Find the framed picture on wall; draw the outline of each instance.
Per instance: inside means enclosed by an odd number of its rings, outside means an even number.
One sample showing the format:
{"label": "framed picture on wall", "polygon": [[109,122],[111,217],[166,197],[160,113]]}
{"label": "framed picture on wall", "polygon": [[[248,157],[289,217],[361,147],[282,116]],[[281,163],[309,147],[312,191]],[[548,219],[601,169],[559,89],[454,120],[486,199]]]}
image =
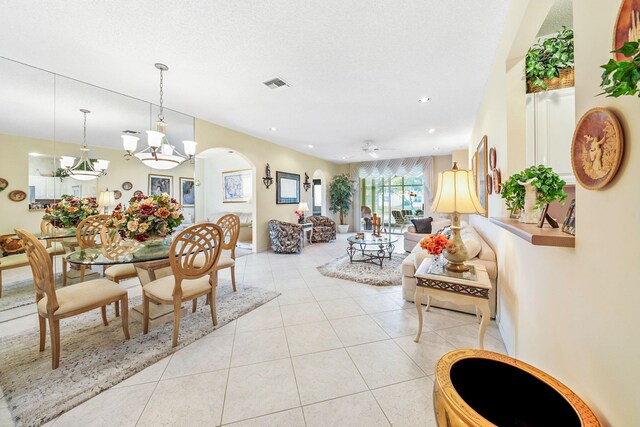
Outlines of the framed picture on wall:
{"label": "framed picture on wall", "polygon": [[476,168],[475,172],[476,180],[476,190],[480,202],[485,211],[484,216],[488,216],[488,189],[486,181],[488,173],[488,164],[487,141],[487,135],[483,136],[476,149],[475,160]]}
{"label": "framed picture on wall", "polygon": [[250,201],[252,196],[252,188],[253,182],[251,169],[227,171],[222,172],[223,194],[223,203],[245,203]]}
{"label": "framed picture on wall", "polygon": [[180,191],[180,202],[183,206],[188,207],[193,207],[195,204],[195,181],[193,178],[183,177],[179,177]]}
{"label": "framed picture on wall", "polygon": [[157,195],[161,195],[162,193],[166,193],[172,196],[173,182],[173,176],[168,175],[148,174],[148,196]]}
{"label": "framed picture on wall", "polygon": [[296,174],[277,171],[276,174],[276,204],[298,204],[300,201],[300,175]]}

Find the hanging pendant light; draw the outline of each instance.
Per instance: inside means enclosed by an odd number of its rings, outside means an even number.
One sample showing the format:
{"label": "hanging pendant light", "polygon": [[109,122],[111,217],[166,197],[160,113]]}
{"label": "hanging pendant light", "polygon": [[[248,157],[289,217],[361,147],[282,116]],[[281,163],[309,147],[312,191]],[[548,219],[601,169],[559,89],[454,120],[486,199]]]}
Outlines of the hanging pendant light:
{"label": "hanging pendant light", "polygon": [[84,115],[83,138],[83,143],[81,149],[81,155],[77,164],[74,165],[75,157],[69,156],[61,156],[60,161],[61,166],[64,170],[66,175],[81,181],[87,181],[95,179],[106,174],[106,171],[109,165],[109,161],[105,160],[99,160],[93,161],[89,159],[89,149],[86,142],[87,126],[87,115],[91,111],[84,109],[79,109]]}
{"label": "hanging pendant light", "polygon": [[134,157],[138,158],[142,163],[149,167],[154,169],[165,170],[174,168],[186,161],[193,162],[197,143],[194,141],[182,141],[184,149],[184,153],[179,152],[174,146],[170,144],[166,137],[166,129],[167,125],[164,121],[163,106],[163,72],[168,70],[167,66],[157,62],[155,66],[160,72],[160,96],[158,120],[156,123],[156,130],[146,130],[148,147],[136,153],[137,145],[139,138],[129,134],[122,135],[123,145],[126,152],[125,157],[127,159]]}

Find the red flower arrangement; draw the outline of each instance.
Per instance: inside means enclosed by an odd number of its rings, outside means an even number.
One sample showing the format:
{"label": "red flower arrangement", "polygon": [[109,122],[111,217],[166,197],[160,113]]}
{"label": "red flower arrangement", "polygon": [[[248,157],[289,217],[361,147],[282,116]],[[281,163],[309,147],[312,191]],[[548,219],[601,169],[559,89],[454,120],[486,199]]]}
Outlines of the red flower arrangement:
{"label": "red flower arrangement", "polygon": [[425,250],[426,250],[432,255],[440,255],[447,246],[449,242],[447,236],[440,234],[430,235],[424,238],[420,242],[420,247]]}

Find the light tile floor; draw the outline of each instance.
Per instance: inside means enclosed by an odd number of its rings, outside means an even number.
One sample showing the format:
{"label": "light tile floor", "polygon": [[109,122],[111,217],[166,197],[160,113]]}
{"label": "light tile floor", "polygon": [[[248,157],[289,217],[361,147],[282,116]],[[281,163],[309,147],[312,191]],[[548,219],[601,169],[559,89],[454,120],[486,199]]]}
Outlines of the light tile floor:
{"label": "light tile floor", "polygon": [[[432,398],[435,364],[443,354],[453,349],[477,347],[478,324],[474,315],[434,308],[425,315],[421,343],[412,342],[418,326],[415,305],[403,300],[400,287],[376,287],[322,276],[315,267],[345,253],[345,235],[340,235],[335,243],[306,245],[301,255],[285,255],[268,252],[248,255],[238,259],[236,271],[239,286],[258,286],[281,292],[281,296],[153,365],[50,422],[47,426],[155,426],[159,425],[309,426],[435,426]],[[496,323],[492,320],[484,340],[486,349],[506,354]],[[32,326],[34,315],[1,324],[4,330]],[[0,417],[0,424],[8,422],[6,413]],[[0,403],[0,415],[7,406]]]}

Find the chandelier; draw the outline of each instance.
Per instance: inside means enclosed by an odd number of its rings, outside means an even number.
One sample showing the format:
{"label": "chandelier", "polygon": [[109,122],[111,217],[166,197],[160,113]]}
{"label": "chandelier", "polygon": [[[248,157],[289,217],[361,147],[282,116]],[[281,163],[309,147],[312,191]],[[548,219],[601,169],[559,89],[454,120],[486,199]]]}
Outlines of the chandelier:
{"label": "chandelier", "polygon": [[106,170],[109,165],[109,161],[105,160],[91,160],[89,157],[89,149],[86,144],[87,124],[87,115],[91,111],[84,109],[79,110],[84,114],[83,143],[81,149],[81,155],[77,164],[74,165],[75,161],[75,157],[69,156],[61,156],[60,161],[61,166],[64,170],[65,175],[81,181],[87,181],[95,179],[106,174]]}
{"label": "chandelier", "polygon": [[162,170],[171,169],[181,164],[186,161],[193,161],[197,143],[194,141],[182,141],[184,148],[184,154],[180,152],[172,145],[168,141],[166,137],[166,131],[167,125],[164,121],[163,108],[163,72],[168,70],[167,66],[157,62],[155,66],[160,72],[160,98],[158,119],[155,130],[146,130],[148,147],[136,153],[137,145],[139,138],[129,134],[122,135],[123,145],[126,152],[124,157],[128,160],[132,157],[136,157],[145,165],[151,168]]}

